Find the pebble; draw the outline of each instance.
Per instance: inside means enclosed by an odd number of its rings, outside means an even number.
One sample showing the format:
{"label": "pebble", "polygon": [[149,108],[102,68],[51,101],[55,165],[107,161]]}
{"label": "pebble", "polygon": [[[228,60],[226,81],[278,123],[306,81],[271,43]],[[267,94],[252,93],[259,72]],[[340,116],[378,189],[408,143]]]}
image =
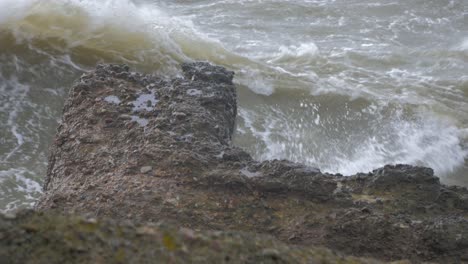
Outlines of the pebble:
{"label": "pebble", "polygon": [[153,169],[151,166],[143,166],[145,167],[141,167],[140,172],[144,174],[148,173],[149,172]]}

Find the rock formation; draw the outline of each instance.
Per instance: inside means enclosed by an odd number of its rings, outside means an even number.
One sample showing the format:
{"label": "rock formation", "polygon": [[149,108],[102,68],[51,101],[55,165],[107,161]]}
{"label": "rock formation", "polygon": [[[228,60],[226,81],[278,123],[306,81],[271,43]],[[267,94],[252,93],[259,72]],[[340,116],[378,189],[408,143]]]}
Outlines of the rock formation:
{"label": "rock formation", "polygon": [[290,245],[274,240],[267,236],[238,232],[231,232],[209,231],[199,232],[188,229],[178,228],[164,224],[147,224],[141,225],[128,223],[124,224],[108,219],[104,220],[86,219],[81,217],[29,212],[23,212],[15,217],[0,217],[0,263],[16,264],[33,263],[49,264],[54,263],[93,263],[198,263],[202,264],[237,263],[249,263],[253,264],[262,263],[330,263],[353,264],[357,263],[374,264],[382,263],[376,260],[340,256],[324,248],[303,248]]}
{"label": "rock formation", "polygon": [[[347,177],[323,173],[318,169],[284,160],[257,162],[248,153],[229,144],[235,128],[236,108],[236,91],[232,81],[234,73],[210,64],[198,62],[181,65],[184,77],[168,80],[161,77],[130,72],[127,66],[113,65],[99,65],[96,70],[83,76],[72,89],[64,109],[63,121],[59,128],[51,151],[44,195],[37,204],[36,209],[52,215],[59,213],[81,214],[88,218],[128,220],[144,228],[145,223],[163,222],[167,224],[201,232],[213,232],[217,230],[247,232],[250,236],[235,233],[233,240],[246,243],[260,233],[259,245],[248,250],[254,255],[267,248],[266,244],[273,243],[279,247],[275,252],[294,251],[291,245],[300,246],[301,250],[318,246],[332,249],[343,254],[389,261],[407,259],[414,262],[429,261],[448,263],[468,261],[468,191],[464,188],[443,186],[430,168],[401,165],[386,166],[371,173]],[[312,255],[297,253],[305,258],[288,259],[282,262],[315,263]],[[246,261],[242,256],[247,251],[233,251],[229,258]],[[226,233],[219,236],[220,248],[229,247],[225,239]],[[268,241],[263,235],[269,235],[282,242]],[[45,221],[33,213],[34,220],[21,221]],[[158,229],[155,233],[159,236],[166,231]]]}

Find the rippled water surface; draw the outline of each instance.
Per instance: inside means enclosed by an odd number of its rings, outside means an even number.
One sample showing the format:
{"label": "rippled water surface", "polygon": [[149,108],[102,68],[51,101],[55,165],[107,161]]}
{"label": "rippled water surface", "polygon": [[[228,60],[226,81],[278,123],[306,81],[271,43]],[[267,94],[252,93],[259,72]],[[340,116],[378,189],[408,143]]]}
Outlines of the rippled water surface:
{"label": "rippled water surface", "polygon": [[246,149],[258,159],[286,158],[318,167],[323,171],[348,175],[361,171],[366,172],[388,163],[406,163],[432,167],[445,183],[468,186],[468,3],[464,0],[397,0],[393,1],[347,0],[255,0],[151,1],[109,0],[105,1],[71,0],[0,0],[0,212],[30,206],[41,192],[42,179],[45,174],[48,149],[61,116],[61,110],[69,88],[78,77],[99,62],[127,63],[135,70],[172,75],[179,74],[178,64],[183,61],[203,60],[222,65],[236,71],[239,97],[238,127],[234,143]]}

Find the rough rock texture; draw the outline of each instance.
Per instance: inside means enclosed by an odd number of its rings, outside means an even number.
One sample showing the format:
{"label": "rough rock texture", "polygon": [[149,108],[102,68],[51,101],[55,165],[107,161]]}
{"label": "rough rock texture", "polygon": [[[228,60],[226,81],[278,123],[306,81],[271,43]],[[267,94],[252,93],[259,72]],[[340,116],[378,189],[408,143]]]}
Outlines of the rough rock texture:
{"label": "rough rock texture", "polygon": [[95,71],[83,76],[71,91],[64,110],[63,122],[59,128],[51,153],[44,195],[37,205],[38,210],[84,214],[88,217],[105,217],[136,222],[154,222],[161,221],[196,230],[232,230],[271,235],[284,242],[306,246],[324,246],[346,254],[388,260],[408,259],[415,262],[428,261],[444,263],[468,262],[468,189],[441,185],[431,169],[404,165],[386,166],[371,173],[345,177],[321,173],[318,169],[282,160],[259,162],[253,160],[249,154],[229,144],[235,127],[236,107],[236,92],[232,82],[233,73],[222,68],[203,63],[183,64],[184,77],[167,80],[159,77],[130,72],[126,66],[100,65]]}
{"label": "rough rock texture", "polygon": [[218,232],[210,231],[198,232],[188,229],[175,227],[164,224],[149,224],[141,225],[117,223],[111,220],[99,220],[57,215],[48,215],[29,212],[24,212],[11,220],[0,216],[0,263],[16,264],[35,263],[53,264],[58,263],[197,263],[205,264],[210,263],[266,263],[315,263],[319,264],[332,263],[353,264],[358,263],[377,264],[382,262],[374,260],[340,256],[326,249],[320,248],[307,248],[288,245],[266,236],[239,232]]}

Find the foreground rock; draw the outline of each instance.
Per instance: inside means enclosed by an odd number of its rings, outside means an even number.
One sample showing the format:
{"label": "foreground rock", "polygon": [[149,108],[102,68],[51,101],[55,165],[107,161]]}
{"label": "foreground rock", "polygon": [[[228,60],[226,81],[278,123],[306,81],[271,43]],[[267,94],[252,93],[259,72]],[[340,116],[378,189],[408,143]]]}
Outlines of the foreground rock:
{"label": "foreground rock", "polygon": [[20,214],[17,218],[9,219],[0,217],[0,263],[18,264],[29,263],[186,263],[299,263],[339,263],[346,264],[363,263],[376,264],[381,262],[374,260],[340,256],[328,250],[319,248],[311,249],[286,245],[267,236],[236,232],[195,232],[191,230],[175,228],[167,225],[156,224],[148,225],[119,224],[111,220],[96,220],[70,216],[48,215],[28,212]]}
{"label": "foreground rock", "polygon": [[350,177],[322,173],[317,169],[286,161],[256,162],[244,151],[229,145],[235,127],[236,107],[236,93],[232,81],[233,73],[205,63],[183,64],[184,77],[171,80],[130,72],[125,66],[101,65],[93,72],[82,77],[72,89],[64,110],[63,122],[58,131],[51,154],[47,177],[44,188],[46,192],[37,205],[38,210],[83,214],[88,217],[105,217],[136,222],[156,222],[161,221],[196,230],[232,230],[271,235],[284,242],[307,246],[324,246],[349,255],[370,257],[386,260],[434,261],[444,263],[454,263],[468,260],[468,193],[466,189],[441,185],[431,169],[401,165],[384,167],[368,174],[360,174]]}

